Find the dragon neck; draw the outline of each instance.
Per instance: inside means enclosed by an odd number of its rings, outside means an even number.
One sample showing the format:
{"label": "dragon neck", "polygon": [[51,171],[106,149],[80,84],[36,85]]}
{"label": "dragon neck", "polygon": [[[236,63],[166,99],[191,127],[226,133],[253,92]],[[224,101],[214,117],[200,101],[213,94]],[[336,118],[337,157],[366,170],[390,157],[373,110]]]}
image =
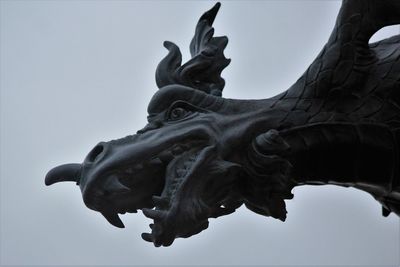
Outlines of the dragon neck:
{"label": "dragon neck", "polygon": [[348,187],[355,187],[376,194],[383,194],[391,191],[393,186],[399,186],[400,180],[397,151],[398,141],[390,128],[385,125],[376,123],[343,122],[335,121],[329,121],[321,123],[309,123],[306,111],[297,110],[293,111],[291,107],[295,104],[291,98],[281,102],[278,97],[256,101],[249,100],[241,105],[246,106],[251,106],[252,112],[251,119],[247,117],[242,123],[250,123],[246,128],[247,132],[253,133],[253,138],[274,128],[289,146],[291,152],[283,156],[294,166],[291,172],[292,179],[296,185],[311,184],[315,185],[332,184]]}
{"label": "dragon neck", "polygon": [[261,196],[250,200],[252,210],[258,210],[265,204],[257,204],[262,195],[278,195],[280,199],[291,198],[290,190],[295,186],[306,185],[334,185],[357,188],[370,194],[380,202],[385,209],[395,211],[400,203],[400,185],[398,145],[398,139],[391,129],[386,125],[372,122],[365,123],[357,122],[342,122],[333,120],[317,123],[310,123],[305,119],[303,120],[301,111],[296,113],[296,119],[290,119],[290,105],[271,105],[270,99],[264,103],[270,107],[269,111],[260,109],[258,118],[253,119],[252,132],[258,133],[253,139],[249,155],[252,170],[250,170],[251,182],[254,186],[249,189],[250,194]]}
{"label": "dragon neck", "polygon": [[398,184],[398,156],[396,152],[396,141],[392,133],[387,127],[376,124],[364,124],[331,122],[333,123],[321,123],[298,127],[282,131],[281,135],[290,146],[292,151],[289,155],[289,160],[293,165],[291,176],[296,185],[321,185],[330,184],[360,189],[369,193],[378,198],[383,198],[391,195],[394,187]]}

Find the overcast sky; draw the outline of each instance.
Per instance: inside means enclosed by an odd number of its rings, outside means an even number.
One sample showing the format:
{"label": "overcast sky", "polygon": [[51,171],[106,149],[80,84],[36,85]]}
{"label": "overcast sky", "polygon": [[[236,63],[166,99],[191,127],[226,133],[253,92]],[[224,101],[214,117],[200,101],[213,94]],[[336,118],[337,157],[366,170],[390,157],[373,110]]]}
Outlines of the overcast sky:
{"label": "overcast sky", "polygon": [[[154,70],[167,51],[161,46],[164,40],[173,41],[180,46],[185,58],[189,57],[188,48],[198,17],[214,4],[209,1],[1,1],[1,106],[1,166],[1,225],[1,264],[71,264],[130,264],[213,264],[318,265],[327,264],[396,265],[400,263],[399,218],[392,214],[387,218],[381,217],[381,206],[369,195],[358,190],[331,186],[305,186],[294,189],[295,199],[287,201],[288,217],[286,222],[260,216],[242,208],[233,214],[210,221],[209,229],[188,239],[179,239],[169,248],[155,248],[140,238],[140,233],[147,232],[150,221],[140,213],[121,216],[127,228],[121,230],[110,225],[100,214],[84,207],[79,189],[73,182],[44,187],[44,176],[49,169],[63,163],[80,162],[96,143],[129,135],[145,125],[147,103],[156,90]],[[216,35],[228,35],[230,41],[225,53],[233,62],[223,73],[226,83],[223,96],[233,98],[264,98],[272,96],[288,88],[307,68],[329,37],[340,5],[340,1],[224,1],[215,23]],[[389,27],[373,38],[378,39],[399,33],[399,27]]]}

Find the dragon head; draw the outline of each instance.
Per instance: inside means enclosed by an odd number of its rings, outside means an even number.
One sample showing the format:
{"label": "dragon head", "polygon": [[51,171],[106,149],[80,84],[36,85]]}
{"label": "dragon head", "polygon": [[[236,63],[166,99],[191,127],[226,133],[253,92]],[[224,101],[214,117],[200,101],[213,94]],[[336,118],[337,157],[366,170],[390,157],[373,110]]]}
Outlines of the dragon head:
{"label": "dragon head", "polygon": [[180,49],[170,41],[163,44],[170,51],[157,67],[156,80],[159,89],[148,104],[148,124],[136,134],[119,139],[100,143],[92,149],[82,164],[66,164],[52,169],[45,178],[46,186],[61,181],[75,181],[80,187],[85,205],[91,209],[101,212],[110,223],[118,227],[124,227],[117,213],[134,212],[141,208],[144,214],[155,221],[150,225],[151,233],[142,233],[142,239],[153,242],[155,246],[168,246],[178,237],[188,237],[208,228],[208,219],[232,213],[243,203],[255,212],[284,219],[286,212],[263,209],[259,200],[247,198],[247,191],[261,190],[246,186],[246,178],[258,176],[251,164],[260,160],[274,161],[276,158],[266,158],[256,153],[260,142],[267,142],[269,147],[277,147],[282,143],[273,132],[269,132],[251,146],[254,155],[249,159],[248,154],[249,146],[257,133],[258,125],[266,121],[249,120],[265,102],[254,100],[234,100],[221,97],[225,81],[220,75],[222,71],[230,62],[223,53],[228,41],[227,37],[213,37],[214,31],[212,24],[220,6],[218,2],[212,9],[202,15],[197,25],[195,34],[190,45],[191,59],[182,66]]}

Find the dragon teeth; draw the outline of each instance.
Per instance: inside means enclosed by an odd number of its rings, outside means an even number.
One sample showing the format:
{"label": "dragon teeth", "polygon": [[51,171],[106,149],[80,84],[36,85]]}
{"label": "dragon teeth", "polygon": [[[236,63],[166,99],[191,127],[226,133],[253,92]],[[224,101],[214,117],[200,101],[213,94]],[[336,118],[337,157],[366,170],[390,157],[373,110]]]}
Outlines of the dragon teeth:
{"label": "dragon teeth", "polygon": [[124,224],[123,223],[119,217],[117,213],[109,212],[101,212],[104,217],[106,218],[109,223],[119,228],[124,228]]}
{"label": "dragon teeth", "polygon": [[152,234],[150,233],[142,233],[141,235],[142,239],[149,242],[153,242],[154,239]]}
{"label": "dragon teeth", "polygon": [[163,218],[166,214],[166,212],[164,211],[156,210],[145,208],[143,208],[142,211],[145,216],[154,220],[159,220]]}

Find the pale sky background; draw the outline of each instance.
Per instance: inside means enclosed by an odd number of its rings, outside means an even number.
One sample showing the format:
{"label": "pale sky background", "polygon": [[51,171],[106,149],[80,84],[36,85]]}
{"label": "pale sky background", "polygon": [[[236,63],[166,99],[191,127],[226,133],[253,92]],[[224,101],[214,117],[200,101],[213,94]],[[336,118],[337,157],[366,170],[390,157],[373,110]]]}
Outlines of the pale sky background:
{"label": "pale sky background", "polygon": [[[79,189],[72,182],[45,187],[44,176],[49,169],[63,163],[80,162],[96,143],[132,134],[146,124],[146,105],[156,89],[154,74],[156,65],[168,52],[161,46],[164,40],[174,41],[180,46],[187,60],[189,43],[199,16],[215,3],[210,1],[1,1],[1,48],[0,52],[1,126],[1,190],[0,265],[25,264],[50,265],[101,264],[108,265],[181,264],[344,265],[400,265],[399,218],[392,214],[387,218],[381,217],[381,207],[371,196],[360,191],[332,186],[294,188],[295,199],[287,201],[288,217],[286,223],[257,215],[243,208],[228,216],[211,220],[209,229],[188,239],[179,239],[169,248],[156,248],[141,239],[140,233],[147,231],[150,221],[140,213],[121,216],[127,228],[121,230],[110,225],[100,214],[84,207]],[[328,39],[340,5],[340,1],[222,1],[222,6],[214,25],[217,35],[227,35],[230,41],[225,53],[233,62],[223,73],[226,83],[224,96],[232,98],[266,98],[285,90],[303,73]],[[382,30],[375,39],[399,33],[399,26]]]}

